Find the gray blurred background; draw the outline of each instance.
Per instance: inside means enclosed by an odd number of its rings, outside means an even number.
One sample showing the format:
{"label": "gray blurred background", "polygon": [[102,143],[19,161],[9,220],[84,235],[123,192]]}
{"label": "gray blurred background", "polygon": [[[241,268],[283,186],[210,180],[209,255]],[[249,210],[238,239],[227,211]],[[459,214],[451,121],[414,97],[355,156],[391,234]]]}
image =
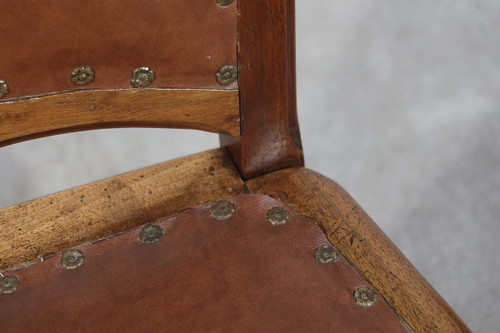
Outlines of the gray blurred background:
{"label": "gray blurred background", "polygon": [[[297,50],[299,114],[307,166],[335,180],[345,187],[475,332],[500,332],[500,262],[498,258],[500,229],[500,1],[446,0],[394,1],[329,0],[297,1]],[[127,129],[96,131],[59,136],[18,144],[0,149],[0,208],[6,206],[123,172],[219,146],[217,135],[192,131]]]}

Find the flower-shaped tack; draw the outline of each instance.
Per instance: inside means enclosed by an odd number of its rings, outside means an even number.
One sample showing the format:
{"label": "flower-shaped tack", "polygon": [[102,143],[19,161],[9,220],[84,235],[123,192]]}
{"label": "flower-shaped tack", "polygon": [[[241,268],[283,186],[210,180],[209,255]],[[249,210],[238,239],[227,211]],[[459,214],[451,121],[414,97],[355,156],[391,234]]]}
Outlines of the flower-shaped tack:
{"label": "flower-shaped tack", "polygon": [[149,86],[155,78],[155,74],[154,70],[153,70],[148,67],[139,67],[133,70],[131,81],[130,81],[132,86],[136,88],[145,87]]}
{"label": "flower-shaped tack", "polygon": [[141,241],[147,244],[152,244],[156,243],[163,237],[163,233],[162,229],[158,226],[157,225],[147,224],[147,225],[143,227],[138,237],[142,240]]}
{"label": "flower-shaped tack", "polygon": [[236,208],[234,204],[228,201],[223,200],[215,203],[211,206],[211,210],[212,216],[218,220],[226,220],[233,216]]}
{"label": "flower-shaped tack", "polygon": [[95,78],[95,73],[94,69],[89,66],[81,66],[81,67],[74,69],[70,77],[71,81],[76,85],[85,85],[91,83]]}
{"label": "flower-shaped tack", "polygon": [[268,211],[266,215],[268,222],[270,222],[273,226],[277,226],[286,224],[288,221],[290,217],[289,211],[281,207],[274,207],[269,210]]}
{"label": "flower-shaped tack", "polygon": [[10,294],[12,293],[19,288],[20,284],[19,280],[17,276],[11,275],[5,275],[7,276],[2,276],[0,279],[0,294]]}
{"label": "flower-shaped tack", "polygon": [[84,260],[84,256],[82,252],[78,250],[68,250],[64,252],[63,253],[61,259],[61,266],[64,268],[69,270],[78,268],[79,267],[83,264]]}
{"label": "flower-shaped tack", "polygon": [[8,92],[8,86],[6,82],[1,79],[0,80],[0,98],[4,97]]}
{"label": "flower-shaped tack", "polygon": [[229,65],[225,65],[220,69],[216,75],[217,82],[222,85],[228,85],[235,81],[237,79],[238,73],[237,69],[235,66]]}
{"label": "flower-shaped tack", "polygon": [[375,303],[377,299],[377,295],[374,290],[371,289],[366,287],[360,287],[355,290],[353,295],[355,300],[357,304],[363,307],[370,307],[375,304]]}
{"label": "flower-shaped tack", "polygon": [[227,6],[233,3],[235,1],[233,0],[217,0],[217,4],[218,3],[222,6]]}

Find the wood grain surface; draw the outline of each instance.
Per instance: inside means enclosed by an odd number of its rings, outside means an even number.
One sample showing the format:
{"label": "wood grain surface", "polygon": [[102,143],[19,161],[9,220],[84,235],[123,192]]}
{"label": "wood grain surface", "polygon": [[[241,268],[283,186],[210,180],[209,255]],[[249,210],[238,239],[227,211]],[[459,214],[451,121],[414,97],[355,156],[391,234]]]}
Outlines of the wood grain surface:
{"label": "wood grain surface", "polygon": [[195,207],[207,202],[237,195],[244,192],[243,182],[225,149],[216,149],[160,164],[80,187],[58,193],[0,210],[0,271],[38,261],[42,257],[83,243],[102,239],[159,218],[172,215],[188,208]]}
{"label": "wood grain surface", "polygon": [[293,0],[266,0],[262,1],[238,1],[239,16],[238,23],[240,105],[241,111],[241,138],[222,136],[221,143],[228,147],[242,175],[245,179],[283,168],[303,165],[303,156],[296,109],[295,52],[295,31],[294,12],[295,6]]}
{"label": "wood grain surface", "polygon": [[35,138],[68,132],[102,128],[127,127],[160,127],[194,129],[226,134],[230,136],[239,136],[240,132],[239,119],[239,98],[237,90],[156,89],[128,89],[126,90],[82,90],[11,101],[0,103],[0,146]]}
{"label": "wood grain surface", "polygon": [[339,185],[327,178],[305,168],[293,168],[272,173],[247,181],[246,185],[251,192],[267,194],[293,206],[301,213],[317,221],[333,244],[339,248],[345,256],[379,291],[400,316],[406,321],[415,332],[470,332],[469,329],[442,298],[422,276],[360,207]]}

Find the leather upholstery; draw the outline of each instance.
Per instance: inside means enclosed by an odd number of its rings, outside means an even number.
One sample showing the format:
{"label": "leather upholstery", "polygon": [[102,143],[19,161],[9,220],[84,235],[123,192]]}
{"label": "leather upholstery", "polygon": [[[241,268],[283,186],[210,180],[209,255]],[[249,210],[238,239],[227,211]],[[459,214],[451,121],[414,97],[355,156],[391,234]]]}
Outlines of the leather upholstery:
{"label": "leather upholstery", "polygon": [[[1,51],[0,76],[9,86],[9,92],[3,99],[22,96],[43,94],[80,88],[131,88],[130,79],[134,68],[146,65],[156,71],[156,78],[149,87],[204,88],[236,88],[235,83],[229,86],[220,86],[215,79],[218,69],[227,64],[236,65],[236,19],[237,6],[236,1],[228,6],[221,6],[214,0],[191,0],[187,1],[169,0],[156,1],[116,0],[61,1],[57,0],[31,1],[25,0],[0,0],[0,47]],[[71,71],[81,66],[91,66],[96,70],[95,80],[87,85],[76,87],[70,79]]]}
{"label": "leather upholstery", "polygon": [[[315,248],[330,243],[315,222],[268,196],[247,194],[228,199],[236,205],[235,215],[226,220],[218,220],[211,215],[210,204],[184,211],[178,215],[155,223],[163,229],[164,236],[158,243],[146,244],[139,240],[140,228],[114,238],[78,248],[86,256],[83,266],[68,271],[61,267],[61,253],[32,266],[8,273],[19,277],[22,286],[14,293],[0,296],[0,332],[349,332],[406,332],[401,323],[381,296],[372,307],[361,307],[354,302],[353,293],[357,287],[373,287],[341,256],[335,263],[319,264],[314,257]],[[274,226],[266,220],[266,211],[275,206],[285,207],[291,214],[287,224]]]}

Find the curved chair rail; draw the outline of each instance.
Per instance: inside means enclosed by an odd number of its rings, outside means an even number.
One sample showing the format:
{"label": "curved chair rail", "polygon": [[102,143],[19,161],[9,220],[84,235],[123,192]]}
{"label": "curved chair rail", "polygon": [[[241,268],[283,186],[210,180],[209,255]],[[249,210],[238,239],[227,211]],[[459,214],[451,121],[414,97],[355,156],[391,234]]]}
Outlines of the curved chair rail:
{"label": "curved chair rail", "polygon": [[0,210],[0,272],[37,262],[54,253],[83,243],[96,241],[163,217],[173,215],[188,208],[224,198],[244,193],[244,185],[226,150],[219,148],[148,167],[86,185],[64,191]]}
{"label": "curved chair rail", "polygon": [[329,239],[343,254],[373,285],[393,308],[408,324],[416,332],[472,332],[466,325],[391,241],[345,190],[333,181],[315,172],[305,168],[292,168],[271,173],[248,181],[246,185],[250,193],[258,193],[265,194],[291,205],[302,214],[315,220],[321,227]]}
{"label": "curved chair rail", "polygon": [[238,90],[175,89],[128,89],[126,90],[80,90],[0,103],[0,146],[45,136],[76,131],[95,129],[123,127],[160,127],[194,129],[236,136],[240,134]]}

